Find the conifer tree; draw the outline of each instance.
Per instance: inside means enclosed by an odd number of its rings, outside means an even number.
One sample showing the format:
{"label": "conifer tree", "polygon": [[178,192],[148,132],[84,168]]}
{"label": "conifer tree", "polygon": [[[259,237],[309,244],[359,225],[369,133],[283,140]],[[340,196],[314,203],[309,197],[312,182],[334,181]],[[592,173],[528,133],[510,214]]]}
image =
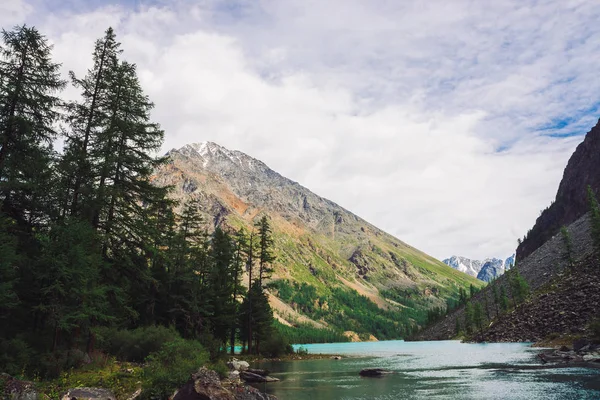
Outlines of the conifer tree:
{"label": "conifer tree", "polygon": [[273,270],[270,264],[275,260],[272,250],[273,245],[272,232],[269,222],[266,216],[263,216],[256,224],[257,230],[257,234],[259,242],[258,257],[259,264],[258,281],[260,287],[263,288],[263,279],[269,278]]}
{"label": "conifer tree", "polygon": [[99,135],[109,127],[111,115],[109,111],[114,110],[120,100],[111,95],[110,90],[115,87],[116,71],[119,64],[118,59],[121,52],[120,45],[112,28],[108,28],[103,38],[96,41],[93,53],[93,66],[82,79],[77,78],[73,72],[70,73],[73,86],[81,90],[81,101],[68,103],[68,117],[69,129],[66,133],[67,138],[65,151],[61,164],[64,195],[63,206],[65,212],[82,217],[91,221],[94,216],[94,208],[92,202],[101,200],[94,199],[97,189],[97,179],[100,174],[100,168],[97,164],[91,146],[101,146]]}
{"label": "conifer tree", "polygon": [[489,309],[489,305],[487,293],[484,296],[484,305],[485,313],[487,317],[488,320],[491,320],[491,317]]}
{"label": "conifer tree", "polygon": [[60,65],[52,62],[51,55],[52,48],[44,37],[34,28],[20,26],[11,31],[2,30],[2,44],[0,51],[0,199],[3,212],[20,224],[29,224],[38,223],[51,212],[49,195],[53,177],[50,168],[53,156],[52,144],[56,136],[54,125],[59,116],[58,111],[61,102],[57,95],[65,87],[65,82],[60,79],[59,69]]}
{"label": "conifer tree", "polygon": [[246,256],[246,270],[248,273],[248,292],[243,307],[243,313],[246,318],[243,337],[248,342],[248,352],[253,353],[253,335],[254,319],[253,321],[254,313],[253,304],[254,296],[250,295],[255,282],[252,279],[255,261],[256,235],[253,229],[248,236],[247,247],[245,248]]}
{"label": "conifer tree", "polygon": [[563,240],[564,250],[564,257],[565,259],[568,263],[569,267],[572,267],[574,263],[573,254],[573,247],[571,237],[566,227],[562,226],[560,231]]}
{"label": "conifer tree", "polygon": [[498,317],[499,313],[500,299],[498,291],[496,282],[495,281],[493,285],[492,285],[494,304],[496,313],[496,317]]}
{"label": "conifer tree", "polygon": [[204,221],[200,213],[200,206],[198,201],[192,200],[184,205],[181,215],[177,216],[177,231],[172,238],[167,256],[170,260],[167,264],[167,306],[168,320],[177,327],[184,336],[192,336],[207,328],[206,320],[213,313],[212,306],[212,293],[209,289],[209,279],[213,263],[210,253],[210,241],[204,226]]}
{"label": "conifer tree", "polygon": [[242,278],[243,272],[244,254],[244,250],[248,245],[248,240],[246,232],[242,227],[236,234],[234,244],[234,257],[232,265],[232,281],[233,287],[232,296],[234,308],[234,312],[237,323],[232,327],[230,335],[230,351],[233,355],[235,351],[235,342],[237,329],[242,327],[244,323],[240,324],[241,310],[241,306],[238,300],[243,292]]}
{"label": "conifer tree", "polygon": [[482,333],[483,329],[483,312],[481,304],[479,302],[475,304],[473,314],[473,321],[481,333]]}
{"label": "conifer tree", "polygon": [[69,335],[75,332],[89,329],[93,322],[102,321],[107,322],[113,317],[108,314],[108,306],[106,300],[106,290],[99,282],[99,276],[102,260],[96,236],[90,226],[79,221],[69,221],[65,223],[59,223],[52,226],[48,233],[39,235],[39,240],[42,247],[42,255],[39,261],[40,265],[35,276],[39,289],[38,304],[33,308],[44,316],[43,320],[54,331],[52,349],[55,350],[60,343],[62,335]]}
{"label": "conifer tree", "polygon": [[509,306],[509,301],[507,296],[505,287],[503,286],[501,286],[500,297],[500,307],[503,311],[507,311]]}
{"label": "conifer tree", "polygon": [[214,304],[212,322],[211,327],[215,338],[219,340],[222,348],[225,348],[227,341],[236,322],[235,307],[234,300],[232,295],[234,288],[233,278],[234,272],[233,263],[234,251],[231,237],[218,226],[213,234],[212,247],[212,256],[213,264],[210,274],[210,284],[211,296]]}
{"label": "conifer tree", "polygon": [[472,332],[472,327],[474,315],[473,312],[473,307],[471,303],[472,302],[468,302],[465,308],[464,324],[465,330],[467,334],[471,334]]}
{"label": "conifer tree", "polygon": [[600,210],[597,199],[592,188],[589,184],[587,187],[587,194],[591,217],[591,225],[592,237],[596,250],[596,251],[600,251]]}

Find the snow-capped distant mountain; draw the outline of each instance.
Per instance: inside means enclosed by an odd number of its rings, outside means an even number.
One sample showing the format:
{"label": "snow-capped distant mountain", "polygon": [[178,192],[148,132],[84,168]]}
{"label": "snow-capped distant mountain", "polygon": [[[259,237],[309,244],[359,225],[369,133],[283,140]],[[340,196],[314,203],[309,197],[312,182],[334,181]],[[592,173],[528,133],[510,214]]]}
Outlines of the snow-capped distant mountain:
{"label": "snow-capped distant mountain", "polygon": [[476,260],[472,260],[468,258],[459,256],[453,256],[449,258],[444,260],[443,259],[443,263],[457,270],[477,278],[477,275],[481,269],[482,266],[481,261]]}
{"label": "snow-capped distant mountain", "polygon": [[483,281],[488,282],[503,274],[506,270],[510,269],[514,263],[515,254],[504,260],[495,258],[489,258],[482,261],[478,260],[472,260],[468,258],[459,256],[453,256],[442,261],[447,265],[455,269],[475,277]]}

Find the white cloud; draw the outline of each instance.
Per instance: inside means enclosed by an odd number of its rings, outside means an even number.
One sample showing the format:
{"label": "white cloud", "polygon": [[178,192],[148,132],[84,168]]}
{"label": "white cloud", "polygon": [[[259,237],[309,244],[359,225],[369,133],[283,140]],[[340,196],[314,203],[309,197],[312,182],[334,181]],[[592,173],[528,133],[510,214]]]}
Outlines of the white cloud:
{"label": "white cloud", "polygon": [[30,18],[55,44],[55,58],[81,75],[89,65],[93,43],[110,24],[115,28],[125,50],[124,57],[138,63],[141,81],[156,106],[154,117],[168,133],[165,148],[177,147],[189,142],[211,140],[257,157],[284,175],[333,200],[403,240],[441,259],[455,253],[472,257],[507,256],[555,194],[566,161],[581,137],[561,139],[540,135],[539,128],[569,118],[568,127],[548,129],[547,133],[559,133],[571,128],[583,134],[595,121],[594,109],[600,101],[600,86],[595,67],[600,61],[600,5],[585,1],[530,3],[507,0],[492,2],[453,1],[373,2],[354,0],[311,1],[203,1],[151,6],[142,1],[134,12],[119,5],[82,10],[81,6],[54,10],[28,7],[24,2],[12,2],[13,14],[1,13],[4,26]]}

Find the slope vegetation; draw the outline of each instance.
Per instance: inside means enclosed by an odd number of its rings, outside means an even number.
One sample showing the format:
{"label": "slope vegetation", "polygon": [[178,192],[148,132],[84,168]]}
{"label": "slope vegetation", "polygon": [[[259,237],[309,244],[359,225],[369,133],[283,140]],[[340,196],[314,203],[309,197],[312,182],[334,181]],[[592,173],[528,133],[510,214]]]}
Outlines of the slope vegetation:
{"label": "slope vegetation", "polygon": [[238,151],[232,151],[210,142],[184,146],[168,153],[170,162],[157,171],[153,179],[156,184],[174,186],[173,197],[183,202],[194,198],[202,204],[208,230],[217,225],[233,229],[252,229],[254,222],[263,215],[268,215],[272,223],[277,257],[270,293],[277,319],[284,325],[299,326],[304,325],[354,331],[365,336],[372,333],[379,338],[402,337],[427,322],[427,309],[445,307],[448,300],[457,299],[459,288],[481,287],[483,283],[467,275],[454,270],[437,260],[384,232],[336,204],[318,196],[302,186],[280,175],[258,160]]}

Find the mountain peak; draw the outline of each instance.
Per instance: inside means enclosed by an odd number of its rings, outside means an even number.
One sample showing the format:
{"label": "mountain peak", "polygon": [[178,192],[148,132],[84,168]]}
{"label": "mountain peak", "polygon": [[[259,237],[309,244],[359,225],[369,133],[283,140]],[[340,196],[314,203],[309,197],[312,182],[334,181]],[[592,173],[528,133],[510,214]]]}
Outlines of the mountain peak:
{"label": "mountain peak", "polygon": [[264,170],[270,170],[265,164],[242,152],[237,150],[231,150],[217,143],[210,141],[202,141],[204,142],[190,143],[180,148],[171,150],[168,154],[178,153],[201,162],[203,167],[214,172],[220,172],[232,168],[237,168],[253,170],[257,169]]}
{"label": "mountain peak", "polygon": [[484,281],[488,282],[502,274],[507,270],[511,268],[514,263],[514,254],[504,260],[496,258],[487,258],[482,261],[478,260],[472,260],[468,258],[460,256],[453,256],[443,261],[446,265]]}

